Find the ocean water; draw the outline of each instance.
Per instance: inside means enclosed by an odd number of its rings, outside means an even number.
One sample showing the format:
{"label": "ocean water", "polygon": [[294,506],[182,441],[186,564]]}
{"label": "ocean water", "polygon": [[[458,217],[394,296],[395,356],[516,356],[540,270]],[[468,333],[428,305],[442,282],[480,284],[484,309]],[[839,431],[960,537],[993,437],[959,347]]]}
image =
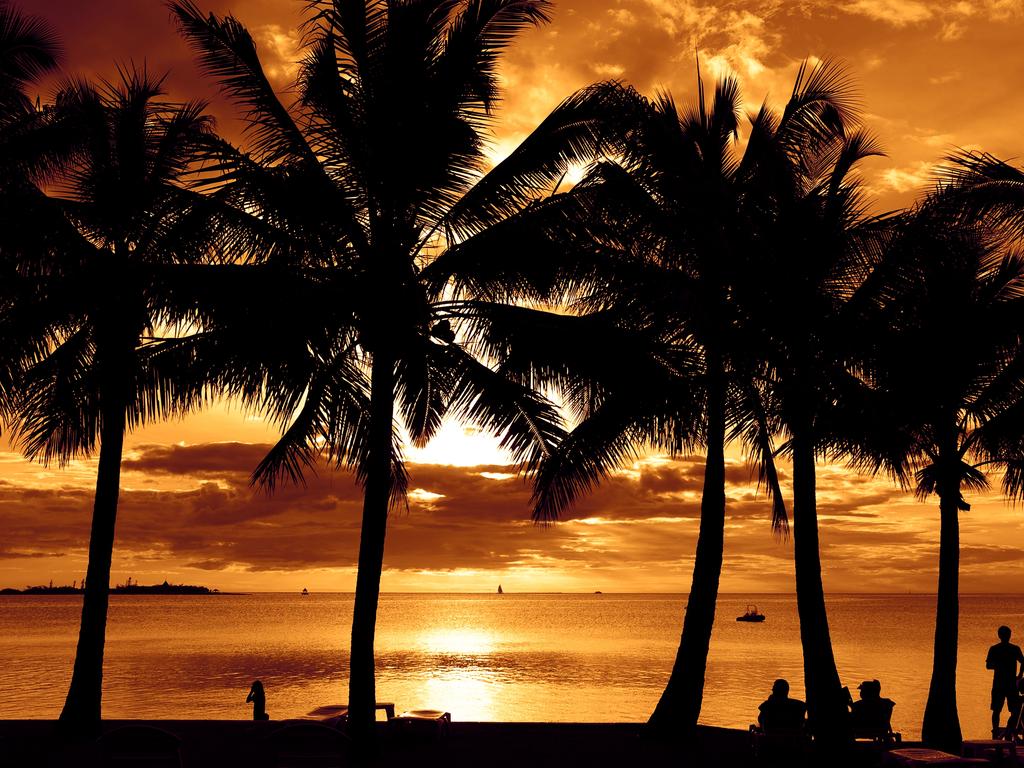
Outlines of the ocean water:
{"label": "ocean water", "polygon": [[[378,700],[395,701],[399,709],[444,708],[457,720],[635,722],[647,719],[667,679],[678,643],[685,595],[472,594],[384,594],[381,599],[377,640]],[[105,718],[246,719],[250,711],[244,701],[252,679],[264,680],[269,714],[275,719],[299,716],[320,705],[346,701],[350,594],[256,594],[209,596],[111,596],[104,684]],[[833,595],[827,600],[834,647],[842,680],[853,689],[861,679],[879,678],[884,695],[897,701],[892,723],[907,738],[918,737],[930,674],[934,595]],[[702,718],[708,724],[746,728],[776,677],[789,679],[795,696],[802,696],[802,670],[795,600],[789,595],[721,595],[712,643]],[[75,596],[0,596],[0,718],[56,718],[70,679],[81,600]],[[985,654],[1002,622],[1018,629],[1024,641],[1024,596],[962,596],[958,685],[960,715],[965,737],[985,737],[990,730],[988,703],[991,675],[984,667]],[[752,603],[768,616],[763,624],[737,623],[734,618]]]}

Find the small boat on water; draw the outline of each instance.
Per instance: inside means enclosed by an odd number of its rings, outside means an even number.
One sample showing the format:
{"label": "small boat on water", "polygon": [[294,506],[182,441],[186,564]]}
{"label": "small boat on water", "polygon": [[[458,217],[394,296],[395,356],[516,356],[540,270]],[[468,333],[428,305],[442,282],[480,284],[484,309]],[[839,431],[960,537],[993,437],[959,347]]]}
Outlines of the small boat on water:
{"label": "small boat on water", "polygon": [[303,588],[303,589],[300,594],[302,596],[309,596],[309,592],[307,588]]}
{"label": "small boat on water", "polygon": [[497,594],[503,594],[503,590],[501,585],[499,583],[497,590]]}
{"label": "small boat on water", "polygon": [[743,622],[761,622],[765,621],[765,615],[759,612],[756,606],[752,607],[748,605],[744,614],[736,618],[736,621]]}

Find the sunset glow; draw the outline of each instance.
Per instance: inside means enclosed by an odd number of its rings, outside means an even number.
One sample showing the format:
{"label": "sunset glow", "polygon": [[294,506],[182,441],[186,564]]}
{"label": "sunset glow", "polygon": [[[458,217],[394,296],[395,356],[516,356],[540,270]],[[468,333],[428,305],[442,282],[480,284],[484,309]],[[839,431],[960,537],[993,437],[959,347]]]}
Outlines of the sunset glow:
{"label": "sunset glow", "polygon": [[852,768],[1003,757],[1024,735],[1024,608],[1024,292],[1024,177],[1019,90],[1024,1],[838,0],[107,0],[0,0],[0,659],[0,763],[65,766],[140,760],[205,768],[224,764],[573,768],[832,764]]}
{"label": "sunset glow", "polygon": [[[494,125],[493,160],[507,155],[562,98],[598,78],[620,78],[647,92],[665,88],[684,102],[695,90],[694,47],[706,76],[737,75],[751,111],[765,98],[777,103],[785,97],[800,58],[832,56],[845,60],[858,84],[868,127],[880,136],[888,156],[867,162],[868,191],[875,211],[905,204],[930,181],[933,164],[954,147],[981,147],[1001,157],[1019,155],[1018,106],[992,72],[1012,72],[1023,9],[1016,3],[934,4],[859,0],[829,7],[750,0],[723,8],[702,1],[565,0],[556,4],[552,24],[530,31],[510,51],[502,72],[505,96]],[[693,520],[700,495],[700,461],[684,457],[639,465],[585,500],[564,522],[545,529],[529,525],[529,492],[491,436],[450,423],[424,448],[407,448],[415,492],[393,519],[382,588],[397,591],[446,590],[492,591],[500,581],[522,590],[685,590],[696,532]],[[285,489],[272,498],[249,490],[246,477],[277,433],[259,417],[222,405],[182,421],[152,424],[128,436],[114,577],[202,582],[227,590],[352,589],[360,496],[349,478],[326,469],[304,489]],[[832,591],[933,590],[938,527],[931,501],[919,503],[881,477],[869,480],[840,467],[822,467],[819,483],[826,588]],[[72,581],[83,573],[94,462],[77,460],[64,469],[27,464],[8,445],[0,456],[3,475],[0,496],[8,531],[0,551],[0,585]],[[116,61],[144,62],[151,71],[167,72],[171,96],[205,95],[228,137],[241,138],[233,111],[200,75],[161,4],[111,0],[100,13],[74,0],[50,0],[31,6],[62,33],[69,69],[87,76],[110,76]],[[768,530],[766,502],[756,494],[738,454],[730,467],[730,510],[723,589],[788,591],[792,586],[791,543],[773,538]],[[963,590],[990,591],[1023,574],[1024,525],[1017,511],[995,497],[978,496],[963,523]],[[253,30],[269,76],[283,89],[295,72],[299,36],[295,31],[301,5],[267,0],[210,0],[210,11],[233,13]],[[133,33],[107,45],[110,18]],[[571,185],[582,176],[580,167],[565,179]]]}

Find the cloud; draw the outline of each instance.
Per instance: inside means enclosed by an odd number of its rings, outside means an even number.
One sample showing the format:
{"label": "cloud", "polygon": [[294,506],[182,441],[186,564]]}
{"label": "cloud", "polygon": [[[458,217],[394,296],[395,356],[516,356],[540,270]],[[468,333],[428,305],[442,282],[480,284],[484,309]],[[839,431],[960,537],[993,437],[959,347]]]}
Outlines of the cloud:
{"label": "cloud", "polygon": [[933,181],[936,164],[931,162],[922,161],[905,168],[887,168],[880,173],[882,183],[892,190],[899,192],[917,191],[925,189]]}
{"label": "cloud", "polygon": [[[667,88],[683,106],[695,99],[697,54],[708,85],[714,76],[733,72],[741,81],[747,111],[769,97],[775,105],[788,97],[799,61],[829,55],[846,62],[858,85],[868,127],[879,132],[890,156],[864,170],[877,212],[903,206],[930,183],[932,165],[947,146],[979,147],[1002,157],[1020,157],[1021,102],[1006,97],[1019,64],[1022,0],[928,3],[921,0],[850,0],[837,7],[822,3],[745,0],[723,4],[712,0],[556,0],[551,24],[528,30],[510,47],[500,66],[505,100],[495,118],[495,158],[509,153],[565,96],[601,77],[620,77],[647,94]],[[409,573],[407,584],[424,584],[430,573],[509,572],[543,574],[542,584],[589,584],[600,573],[610,584],[663,589],[686,589],[696,536],[703,476],[700,457],[645,462],[616,474],[548,529],[529,523],[529,489],[512,469],[490,458],[486,466],[447,467],[457,459],[445,448],[431,453],[433,464],[414,464],[409,508],[392,515],[387,552],[389,573]],[[229,583],[240,574],[302,572],[318,569],[352,570],[358,543],[361,491],[349,476],[324,469],[303,488],[285,488],[271,498],[249,487],[249,475],[266,448],[263,437],[191,423],[168,426],[126,456],[116,562],[169,570],[191,564]],[[918,504],[880,480],[863,479],[841,468],[820,467],[818,482],[825,578],[830,588],[933,588],[937,533],[933,506]],[[152,72],[167,72],[170,99],[209,98],[220,129],[232,141],[243,141],[238,112],[203,75],[161,3],[115,0],[93,5],[74,0],[21,5],[53,22],[64,36],[67,69],[89,76],[112,76],[115,61],[145,62]],[[78,461],[61,473],[1,457],[0,505],[5,537],[0,559],[5,568],[80,567],[86,552],[95,464]],[[729,464],[725,588],[787,588],[791,581],[791,544],[770,536],[768,502],[755,491],[742,461]],[[964,522],[965,588],[999,586],[1022,569],[1003,548],[1024,542],[1024,528],[997,504],[984,500]],[[302,4],[272,0],[206,0],[203,11],[232,12],[250,28],[276,88],[284,88],[292,75]],[[470,466],[481,454],[475,445],[458,460]],[[256,584],[277,589],[270,577]]]}
{"label": "cloud", "polygon": [[[495,116],[492,161],[508,155],[566,96],[600,78],[620,78],[649,95],[660,89],[670,90],[681,106],[693,101],[696,80],[695,51],[707,79],[730,73],[740,77],[745,110],[755,109],[767,96],[776,106],[789,95],[799,61],[830,56],[847,62],[873,119],[869,126],[879,131],[894,165],[885,179],[870,163],[865,173],[877,212],[904,205],[917,193],[914,164],[935,161],[935,149],[903,129],[910,125],[927,128],[926,134],[950,134],[956,146],[977,145],[1002,157],[1019,156],[1019,105],[1006,97],[1005,78],[991,74],[1013,72],[1024,0],[934,3],[923,0],[847,0],[839,5],[775,0],[741,0],[726,4],[705,0],[558,0],[552,8],[552,23],[525,31],[503,56],[500,68],[504,100]],[[221,131],[232,141],[245,143],[238,109],[224,98],[210,79],[202,75],[187,44],[178,36],[163,4],[108,0],[101,8],[73,0],[51,0],[35,9],[58,27],[64,36],[68,69],[87,75],[113,75],[115,61],[146,62],[151,72],[170,72],[167,85],[172,97],[208,99]],[[294,75],[303,5],[272,0],[206,0],[201,8],[221,14],[230,11],[249,27],[274,86],[283,92]],[[112,29],[132,29],[132,35],[116,35]],[[904,137],[887,134],[891,126],[903,131]],[[943,87],[921,88],[922,82]]]}
{"label": "cloud", "polygon": [[1024,550],[1018,547],[1004,546],[992,546],[968,545],[961,547],[960,556],[961,564],[966,567],[994,564],[1011,563],[1024,563]]}
{"label": "cloud", "polygon": [[961,23],[955,20],[951,20],[943,23],[939,35],[940,39],[947,42],[957,40],[963,36],[965,32],[965,26]]}
{"label": "cloud", "polygon": [[[409,505],[391,513],[385,562],[388,572],[447,574],[509,570],[530,573],[567,574],[647,574],[646,588],[665,584],[652,574],[670,574],[669,588],[684,588],[697,536],[703,478],[702,456],[652,457],[613,474],[551,526],[536,526],[530,520],[530,487],[514,468],[502,465],[462,466],[411,463]],[[116,552],[139,568],[159,569],[162,564],[219,574],[279,572],[354,568],[358,547],[363,491],[349,474],[324,468],[308,477],[305,487],[283,487],[271,496],[249,486],[250,470],[270,446],[235,442],[192,445],[138,444],[124,463],[126,490],[122,491],[117,530]],[[0,482],[0,513],[5,521],[6,541],[0,560],[68,554],[80,559],[87,546],[92,489],[66,487],[34,488]],[[820,513],[823,523],[823,546],[840,570],[851,547],[884,548],[885,541],[912,544],[916,535],[873,523],[879,508],[901,502],[901,495],[886,484],[826,466],[821,469]],[[729,544],[736,581],[753,578],[748,569],[768,569],[761,582],[785,588],[791,549],[770,534],[770,505],[753,487],[749,470],[740,460],[730,459],[727,468]],[[140,480],[146,477],[175,478],[171,485],[148,489]]]}
{"label": "cloud", "polygon": [[22,551],[0,546],[0,560],[5,560],[27,558],[31,559],[36,558],[65,557],[65,553],[56,552]]}
{"label": "cloud", "polygon": [[839,7],[848,13],[863,15],[872,19],[900,27],[910,24],[916,24],[933,19],[935,11],[932,5],[914,0],[854,0]]}
{"label": "cloud", "polygon": [[270,80],[281,87],[291,87],[299,71],[299,61],[301,57],[301,33],[297,28],[277,23],[255,25],[251,30],[254,40],[257,44],[264,70]]}
{"label": "cloud", "polygon": [[938,25],[937,37],[944,42],[959,40],[968,29],[968,24],[977,22],[994,23],[1004,22],[1021,15],[1024,10],[1024,4],[1019,0],[979,0],[973,3],[963,2],[924,2],[920,0],[850,0],[840,7],[845,13],[867,17],[873,21],[900,28],[934,22]]}

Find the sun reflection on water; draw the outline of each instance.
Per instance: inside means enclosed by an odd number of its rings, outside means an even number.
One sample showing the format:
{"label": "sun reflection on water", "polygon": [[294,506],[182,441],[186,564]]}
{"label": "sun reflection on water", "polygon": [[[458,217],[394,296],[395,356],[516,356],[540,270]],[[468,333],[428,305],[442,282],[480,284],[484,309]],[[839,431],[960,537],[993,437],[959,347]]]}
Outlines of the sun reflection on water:
{"label": "sun reflection on water", "polygon": [[460,629],[447,628],[427,632],[418,636],[416,645],[419,649],[430,653],[446,655],[482,655],[494,652],[498,644],[495,634],[486,630],[472,629]]}
{"label": "sun reflection on water", "polygon": [[488,675],[477,670],[446,670],[442,674],[433,676],[421,686],[423,700],[418,706],[441,708],[452,713],[455,719],[468,719],[484,721],[498,719],[495,698],[504,688],[487,679]]}
{"label": "sun reflection on water", "polygon": [[418,633],[413,642],[418,652],[431,657],[432,674],[418,689],[420,701],[413,702],[417,707],[440,708],[473,720],[488,720],[497,718],[496,699],[503,687],[494,670],[488,669],[488,659],[499,651],[500,642],[496,632],[475,628],[445,627]]}

